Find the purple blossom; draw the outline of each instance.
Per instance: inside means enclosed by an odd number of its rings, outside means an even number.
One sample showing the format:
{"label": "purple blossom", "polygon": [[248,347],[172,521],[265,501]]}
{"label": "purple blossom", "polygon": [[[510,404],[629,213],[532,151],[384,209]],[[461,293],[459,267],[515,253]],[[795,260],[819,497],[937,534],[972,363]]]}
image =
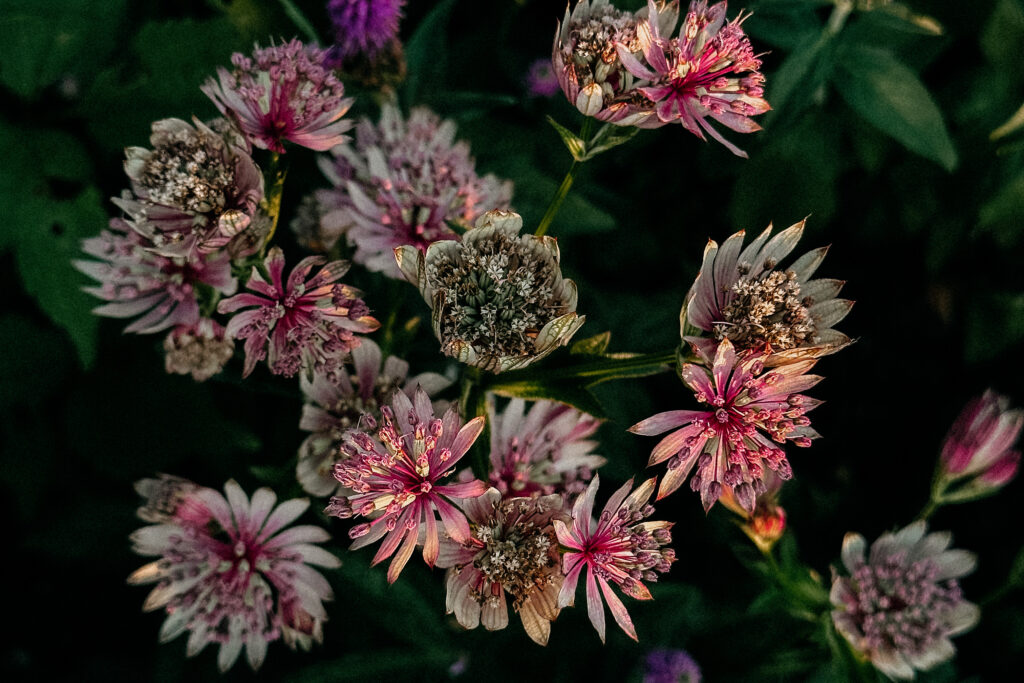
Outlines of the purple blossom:
{"label": "purple blossom", "polygon": [[531,63],[525,79],[528,93],[536,97],[551,97],[560,90],[560,84],[553,68],[551,60],[547,58],[540,58]]}
{"label": "purple blossom", "polygon": [[659,648],[650,651],[645,658],[642,683],[700,683],[702,679],[701,671],[695,660],[686,651],[678,649]]}
{"label": "purple blossom", "polygon": [[[262,264],[270,281],[254,266],[246,288],[255,293],[243,293],[219,302],[218,313],[234,313],[227,326],[228,337],[245,340],[245,362],[243,376],[248,376],[260,360],[267,358],[271,373],[291,376],[304,367],[307,371],[335,372],[360,339],[354,333],[366,334],[377,329],[380,323],[371,316],[358,291],[337,281],[348,269],[347,263],[340,261],[326,263],[326,258],[314,256],[303,259],[284,281],[285,258],[280,248],[273,246]],[[312,276],[312,270],[318,266],[323,266]]]}
{"label": "purple blossom", "polygon": [[334,30],[334,44],[329,51],[332,64],[338,64],[352,57],[361,54],[371,58],[389,43],[397,38],[404,0],[329,0],[327,8]]}
{"label": "purple blossom", "polygon": [[351,120],[341,120],[353,101],[344,97],[344,86],[324,64],[325,52],[294,39],[284,45],[264,48],[256,47],[251,58],[239,53],[232,54],[233,72],[219,67],[217,79],[208,78],[201,88],[223,114],[234,122],[254,146],[284,154],[284,140],[318,151],[325,151],[345,141],[343,133],[351,127]]}

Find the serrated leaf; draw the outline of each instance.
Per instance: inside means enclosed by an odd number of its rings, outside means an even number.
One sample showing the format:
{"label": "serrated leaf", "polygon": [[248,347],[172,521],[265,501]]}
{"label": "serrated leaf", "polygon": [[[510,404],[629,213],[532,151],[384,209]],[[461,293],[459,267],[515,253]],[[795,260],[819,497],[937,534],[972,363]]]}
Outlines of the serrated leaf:
{"label": "serrated leaf", "polygon": [[407,75],[403,92],[405,101],[411,105],[429,100],[423,94],[426,89],[435,90],[443,82],[447,67],[447,28],[450,16],[455,0],[442,0],[424,18],[405,46],[405,55],[407,67]]}
{"label": "serrated leaf", "polygon": [[948,134],[942,114],[934,100],[916,74],[887,51],[861,45],[851,45],[843,48],[836,62],[836,86],[848,105],[865,119],[912,151],[937,162],[950,172],[957,165],[957,152]]}
{"label": "serrated leaf", "polygon": [[576,161],[586,161],[585,145],[584,141],[578,136],[568,129],[560,124],[551,116],[547,116],[547,121],[556,131],[570,153]]}

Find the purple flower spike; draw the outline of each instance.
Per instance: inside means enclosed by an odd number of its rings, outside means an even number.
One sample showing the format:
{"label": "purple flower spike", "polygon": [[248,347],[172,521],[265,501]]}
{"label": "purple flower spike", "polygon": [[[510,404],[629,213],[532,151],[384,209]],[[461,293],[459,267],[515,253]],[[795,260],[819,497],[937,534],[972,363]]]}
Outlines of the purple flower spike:
{"label": "purple flower spike", "polygon": [[660,648],[649,652],[645,658],[642,683],[700,683],[702,679],[701,670],[693,658],[685,650]]}
{"label": "purple flower spike", "polygon": [[389,43],[397,38],[404,0],[329,0],[327,10],[334,28],[335,43],[330,50],[332,61],[340,62],[360,54],[371,58]]}

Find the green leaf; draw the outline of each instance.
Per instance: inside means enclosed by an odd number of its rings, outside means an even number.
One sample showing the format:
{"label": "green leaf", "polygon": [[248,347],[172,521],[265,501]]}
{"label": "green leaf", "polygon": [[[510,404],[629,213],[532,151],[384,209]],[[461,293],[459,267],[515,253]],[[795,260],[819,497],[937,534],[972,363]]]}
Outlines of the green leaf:
{"label": "green leaf", "polygon": [[412,104],[428,101],[424,94],[428,89],[434,91],[443,83],[447,68],[447,28],[450,15],[456,0],[444,0],[435,6],[423,20],[405,46],[405,53],[407,68],[407,75],[403,94],[406,102]]}
{"label": "green leaf", "polygon": [[[188,103],[203,103],[206,98],[199,89],[206,77],[214,75],[217,66],[229,66],[232,50],[243,46],[228,18],[218,18],[210,20],[183,19],[146,23],[137,33],[132,44],[139,57],[140,66],[145,70],[144,82],[147,96],[155,100],[170,101],[183,100]],[[183,50],[182,45],[188,45],[189,49]],[[188,115],[179,111],[177,115]]]}
{"label": "green leaf", "polygon": [[984,296],[974,297],[967,312],[967,327],[965,352],[968,362],[978,362],[988,360],[1024,341],[1024,294],[1018,293],[997,292]]}
{"label": "green leaf", "polygon": [[860,45],[849,45],[842,49],[836,63],[836,86],[848,105],[864,118],[914,152],[934,161],[950,171],[957,165],[957,152],[947,131],[941,112],[934,100],[916,74],[887,51]]}
{"label": "green leaf", "polygon": [[583,140],[578,136],[560,124],[551,116],[547,116],[547,121],[558,133],[563,142],[575,160],[581,162],[586,160],[586,146]]}
{"label": "green leaf", "polygon": [[37,405],[57,388],[69,367],[66,348],[57,334],[39,326],[23,316],[15,314],[0,316],[0,348],[4,349],[0,361],[0,410],[19,404]]}
{"label": "green leaf", "polygon": [[445,671],[455,660],[454,655],[438,652],[422,652],[403,650],[360,652],[349,654],[337,659],[305,667],[284,678],[288,683],[339,683],[348,681],[361,682],[376,680],[410,680],[409,676],[413,671],[434,680],[441,680],[445,678]]}
{"label": "green leaf", "polygon": [[1021,239],[1024,228],[1020,218],[1024,213],[1024,175],[1023,173],[1001,187],[999,191],[982,206],[979,212],[978,230],[991,233],[997,243],[1004,248],[1009,248],[1018,243]]}
{"label": "green leaf", "polygon": [[610,343],[611,335],[611,331],[606,331],[588,338],[578,340],[572,343],[569,349],[570,354],[593,355],[603,355],[606,351]]}
{"label": "green leaf", "polygon": [[798,89],[805,94],[816,89],[821,76],[816,74],[814,78],[807,77],[814,72],[823,48],[829,43],[829,34],[823,32],[819,34],[810,34],[800,41],[791,53],[783,62],[775,74],[771,76],[768,82],[767,96],[772,106],[773,112],[781,112],[790,98]]}
{"label": "green leaf", "polygon": [[516,381],[503,383],[490,389],[497,395],[512,398],[520,398],[528,400],[552,400],[570,405],[599,419],[606,419],[606,414],[604,409],[593,394],[585,387],[576,382],[568,381]]}
{"label": "green leaf", "polygon": [[602,153],[627,142],[639,133],[640,129],[634,126],[621,126],[605,123],[585,145],[585,153],[581,161],[587,161]]}
{"label": "green leaf", "polygon": [[879,27],[913,34],[933,36],[941,36],[944,32],[943,26],[935,19],[927,15],[916,13],[903,3],[896,2],[889,4],[881,5],[865,13],[862,19],[866,22],[875,24]]}

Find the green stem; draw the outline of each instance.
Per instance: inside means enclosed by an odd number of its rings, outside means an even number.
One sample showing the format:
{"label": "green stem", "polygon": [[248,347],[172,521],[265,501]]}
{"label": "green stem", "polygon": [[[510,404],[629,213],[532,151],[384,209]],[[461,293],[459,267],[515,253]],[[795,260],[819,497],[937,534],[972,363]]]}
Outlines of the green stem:
{"label": "green stem", "polygon": [[835,6],[828,20],[826,27],[826,31],[833,36],[838,35],[854,8],[854,4],[853,0],[835,0]]}
{"label": "green stem", "polygon": [[[545,235],[571,188],[574,181],[574,174],[581,162],[574,159],[540,222],[534,234],[539,237]],[[580,138],[587,149],[591,142],[589,138],[594,119],[590,117],[585,117],[581,130]]]}
{"label": "green stem", "polygon": [[273,179],[262,203],[262,209],[271,218],[271,225],[260,251],[260,260],[264,257],[267,249],[275,234],[279,220],[285,179],[287,174],[287,167],[280,164],[280,155],[272,151],[267,170],[267,177]]}
{"label": "green stem", "polygon": [[548,369],[542,371],[530,370],[506,373],[488,386],[488,390],[494,390],[506,385],[512,385],[535,377],[539,379],[585,379],[588,386],[619,377],[625,370],[634,372],[649,369],[652,374],[670,369],[676,359],[676,352],[674,351],[639,355],[626,358],[609,358],[569,367]]}
{"label": "green stem", "polygon": [[931,498],[929,501],[917,516],[916,519],[921,520],[927,520],[942,504]]}
{"label": "green stem", "polygon": [[308,41],[316,45],[320,45],[320,41],[315,29],[312,24],[292,0],[279,0],[280,5],[287,16],[306,37]]}

